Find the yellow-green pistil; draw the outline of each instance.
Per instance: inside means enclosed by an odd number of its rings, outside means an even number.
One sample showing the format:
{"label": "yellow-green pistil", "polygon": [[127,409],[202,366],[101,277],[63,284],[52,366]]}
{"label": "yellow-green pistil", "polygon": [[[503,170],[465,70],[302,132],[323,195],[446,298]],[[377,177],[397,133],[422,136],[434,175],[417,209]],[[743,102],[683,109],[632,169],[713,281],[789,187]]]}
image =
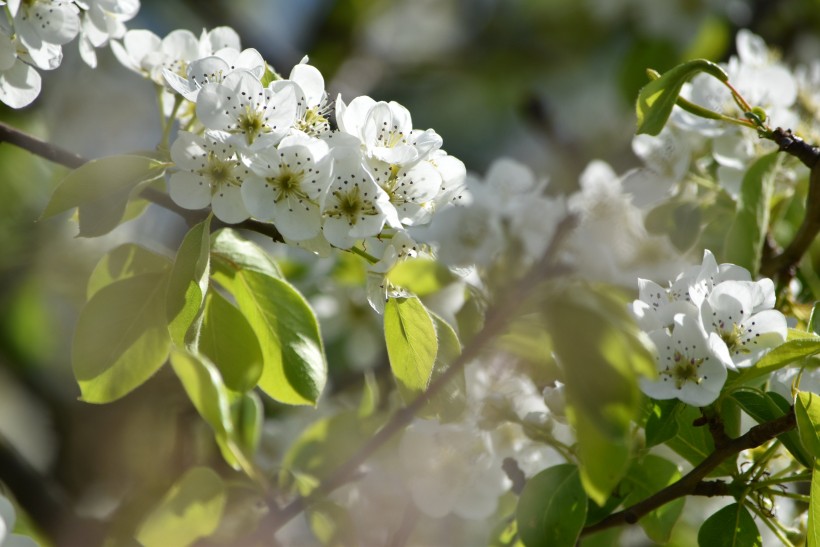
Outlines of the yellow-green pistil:
{"label": "yellow-green pistil", "polygon": [[237,164],[235,160],[224,160],[219,157],[213,152],[208,152],[207,161],[206,166],[199,172],[210,181],[212,194],[216,193],[225,185],[234,185],[239,186],[241,183],[238,176],[234,174],[234,170]]}
{"label": "yellow-green pistil", "polygon": [[688,382],[693,382],[700,385],[702,379],[698,374],[698,368],[704,362],[704,358],[688,358],[679,351],[675,351],[673,359],[675,363],[671,368],[667,368],[664,373],[673,379],[677,388],[680,389]]}
{"label": "yellow-green pistil", "polygon": [[377,215],[378,213],[374,205],[365,200],[366,195],[362,195],[359,185],[354,185],[350,190],[343,192],[338,190],[333,192],[333,195],[336,199],[336,203],[328,214],[337,218],[346,217],[350,226],[354,225],[358,219],[364,220],[364,215]]}

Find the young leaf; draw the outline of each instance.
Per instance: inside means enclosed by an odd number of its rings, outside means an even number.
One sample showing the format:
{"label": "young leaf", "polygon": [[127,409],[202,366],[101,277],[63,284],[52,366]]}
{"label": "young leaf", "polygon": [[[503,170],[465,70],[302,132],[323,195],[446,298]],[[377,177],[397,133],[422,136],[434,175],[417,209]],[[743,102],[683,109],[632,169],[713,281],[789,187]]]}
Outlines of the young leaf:
{"label": "young leaf", "polygon": [[256,336],[262,350],[263,370],[258,384],[261,389],[279,402],[298,405],[315,405],[325,385],[327,374],[327,365],[317,319],[309,305],[298,291],[287,282],[253,269],[235,268],[224,263],[220,282],[234,297],[240,310],[248,321]]}
{"label": "young leaf", "polygon": [[284,278],[278,266],[264,250],[254,243],[243,238],[234,230],[227,227],[212,234],[211,255],[213,274],[214,280],[221,284],[226,279],[232,279],[236,270],[253,270],[280,279]]}
{"label": "young leaf", "polygon": [[201,538],[211,535],[218,527],[226,501],[225,485],[220,477],[211,469],[204,467],[195,467],[188,471],[166,494],[161,501],[144,520],[139,529],[136,538],[144,547],[165,547],[169,545],[186,547]]}
{"label": "young leaf", "polygon": [[[462,414],[466,407],[466,387],[465,378],[463,371],[453,378],[435,395],[429,401],[425,408],[419,414],[420,418],[434,417],[443,423],[455,420]],[[431,376],[431,381],[445,372],[461,352],[461,346],[454,330],[449,324],[437,315],[429,312],[434,321],[438,342],[438,349],[433,370]]]}
{"label": "young leaf", "polygon": [[80,387],[82,400],[93,403],[107,403],[122,397],[143,383],[161,367],[167,359],[171,343],[165,316],[165,289],[167,282],[167,275],[163,273],[144,273],[116,281],[98,290],[81,311],[74,337],[72,349],[73,370]]}
{"label": "young leaf", "polygon": [[735,379],[727,383],[726,389],[731,389],[748,383],[752,380],[771,373],[782,368],[791,363],[820,353],[820,337],[814,336],[810,338],[799,338],[790,340],[775,348],[764,356],[753,366],[743,370]]}
{"label": "young leaf", "polygon": [[708,518],[702,525],[698,533],[698,543],[700,547],[762,547],[762,540],[756,524],[748,510],[742,505],[735,503],[723,508]]}
{"label": "young leaf", "polygon": [[80,235],[86,237],[98,236],[106,233],[118,225],[124,216],[129,199],[147,185],[161,177],[165,166],[157,160],[147,157],[132,155],[120,155],[102,158],[88,162],[71,172],[57,185],[40,219],[48,218],[76,207],[80,207]]}
{"label": "young leaf", "polygon": [[87,285],[87,299],[90,300],[97,291],[113,282],[145,273],[158,272],[163,272],[169,269],[172,263],[167,257],[148,250],[138,245],[128,243],[115,248],[102,257],[92,272]]}
{"label": "young leaf", "polygon": [[[628,507],[645,499],[679,479],[681,475],[677,465],[656,455],[648,454],[644,458],[634,461],[622,483],[622,489],[628,492],[623,504]],[[661,506],[640,519],[639,524],[653,541],[661,544],[668,543],[672,530],[682,511],[685,500],[681,498]]]}
{"label": "young leaf", "polygon": [[263,370],[263,354],[258,340],[250,324],[241,311],[211,288],[206,295],[204,316],[199,338],[199,351],[210,359],[218,368],[227,387],[236,392],[246,392],[252,389],[258,382]]}
{"label": "young leaf", "polygon": [[776,151],[758,158],[746,172],[743,178],[735,216],[725,242],[725,257],[727,261],[741,266],[754,273],[759,271],[762,250],[769,223],[769,207],[774,187],[775,169],[780,157]]}
{"label": "young leaf", "polygon": [[673,68],[666,72],[658,78],[650,82],[640,90],[636,105],[636,110],[638,126],[637,134],[646,133],[652,135],[658,135],[663,128],[672,111],[684,83],[699,72],[705,72],[724,82],[728,80],[728,75],[717,65],[707,60],[699,59],[684,63]]}
{"label": "young leaf", "polygon": [[808,392],[801,392],[797,394],[794,407],[799,435],[803,446],[813,458],[820,458],[820,394]]}
{"label": "young leaf", "polygon": [[173,342],[178,348],[195,347],[198,339],[198,331],[201,324],[201,314],[208,285],[210,258],[210,215],[206,220],[194,226],[185,236],[178,251],[170,277],[167,294],[167,310],[168,328]]}
{"label": "young leaf", "polygon": [[385,305],[384,318],[385,339],[391,368],[398,383],[399,390],[404,400],[409,401],[425,391],[429,383],[438,350],[438,341],[432,318],[417,296],[408,298],[390,298]]}
{"label": "young leaf", "polygon": [[562,464],[545,469],[527,481],[519,499],[516,515],[518,534],[526,547],[571,547],[575,545],[586,518],[587,499],[579,477],[578,468],[570,464]]}
{"label": "young leaf", "polygon": [[387,280],[393,284],[403,288],[419,296],[423,296],[434,293],[458,278],[445,266],[440,262],[427,259],[411,259],[399,262],[387,273]]}

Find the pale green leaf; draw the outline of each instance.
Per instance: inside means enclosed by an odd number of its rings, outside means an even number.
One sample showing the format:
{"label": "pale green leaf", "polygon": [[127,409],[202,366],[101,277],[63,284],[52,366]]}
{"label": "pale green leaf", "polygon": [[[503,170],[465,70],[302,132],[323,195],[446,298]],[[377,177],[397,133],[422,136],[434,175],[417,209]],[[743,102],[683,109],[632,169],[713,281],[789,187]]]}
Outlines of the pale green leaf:
{"label": "pale green leaf", "polygon": [[728,75],[717,65],[707,60],[697,59],[679,65],[667,71],[658,78],[651,81],[640,90],[636,105],[636,111],[638,128],[637,133],[646,133],[652,135],[656,135],[660,133],[669,117],[677,101],[681,88],[686,81],[698,73],[705,72],[723,81],[728,80]]}
{"label": "pale green leaf", "polygon": [[433,320],[417,296],[408,298],[391,298],[385,303],[384,320],[384,329],[388,356],[393,374],[398,383],[399,390],[406,403],[426,390],[430,380],[438,349],[438,342]]}
{"label": "pale green leaf", "polygon": [[218,434],[232,435],[233,431],[229,396],[218,370],[214,365],[201,356],[196,356],[186,352],[175,350],[171,352],[170,361],[175,373],[180,380],[186,393],[199,414],[214,430]]}
{"label": "pale green leaf", "polygon": [[520,496],[516,513],[518,534],[526,547],[571,547],[575,545],[585,522],[587,506],[587,498],[582,487],[577,466],[569,464],[563,464],[548,468],[528,480]]}
{"label": "pale green leaf", "polygon": [[702,525],[698,533],[698,543],[700,547],[762,547],[762,540],[755,521],[747,509],[742,505],[735,503],[723,508],[709,517]]}
{"label": "pale green leaf", "polygon": [[167,311],[168,327],[173,343],[180,348],[186,347],[195,348],[198,338],[204,300],[207,291],[210,267],[210,214],[206,220],[194,226],[185,236],[176,255],[167,290]]}
{"label": "pale green leaf", "polygon": [[81,311],[74,337],[72,349],[73,370],[80,387],[82,400],[93,403],[107,403],[122,397],[143,383],[163,365],[167,358],[171,342],[165,316],[165,299],[166,275],[162,273],[145,273],[113,282],[97,291]]}
{"label": "pale green leaf", "polygon": [[158,272],[163,272],[169,269],[172,263],[168,258],[135,244],[127,243],[116,248],[104,255],[97,264],[92,272],[87,285],[87,300],[91,298],[97,291],[113,282],[145,273]]}
{"label": "pale green leaf", "polygon": [[782,344],[766,354],[753,366],[745,369],[733,380],[727,383],[726,389],[731,389],[748,383],[752,380],[769,374],[794,362],[820,353],[820,337],[813,335],[809,338],[796,338]]}
{"label": "pale green leaf", "polygon": [[458,278],[439,261],[418,258],[405,260],[398,263],[389,271],[386,277],[389,282],[396,286],[401,287],[419,296],[423,296],[437,292]]}
{"label": "pale green leaf", "polygon": [[272,277],[284,279],[280,269],[267,252],[256,244],[243,238],[234,229],[225,228],[212,233],[211,254],[213,274],[213,279],[221,284],[227,280],[232,279],[236,271],[243,270],[251,270],[266,274]]}
{"label": "pale green leaf", "polygon": [[218,367],[227,387],[234,391],[245,392],[253,388],[258,382],[263,370],[263,356],[261,347],[249,322],[239,310],[216,291],[209,289],[205,302],[205,308],[199,343],[199,351],[205,355]]}
{"label": "pale green leaf", "polygon": [[142,523],[135,538],[145,547],[166,547],[172,545],[176,547],[187,547],[200,538],[207,537],[217,529],[224,509],[226,498],[225,486],[221,478],[213,470],[203,467],[195,467],[188,471],[168,492]]}
{"label": "pale green leaf", "polygon": [[[425,418],[435,418],[443,423],[459,419],[466,407],[466,383],[464,374],[462,370],[452,378],[434,395],[430,398],[426,406],[419,412],[419,416]],[[461,345],[453,328],[439,316],[431,312],[429,312],[434,322],[438,341],[438,348],[434,366],[431,376],[431,382],[444,373],[450,365],[461,353]]]}
{"label": "pale green leaf", "polygon": [[240,310],[248,321],[255,334],[262,350],[263,370],[258,385],[267,394],[282,403],[301,405],[315,405],[325,385],[327,374],[327,365],[317,319],[304,297],[286,281],[252,269],[238,269],[226,268],[220,282],[234,297]]}
{"label": "pale green leaf", "polygon": [[812,457],[816,458],[820,457],[820,394],[808,392],[799,392],[795,400],[794,408],[799,435],[804,448],[807,450]]}
{"label": "pale green leaf", "polygon": [[810,500],[808,512],[807,535],[807,543],[808,547],[815,547],[820,546],[820,459],[816,459],[813,467],[810,491]]}
{"label": "pale green leaf", "polygon": [[776,166],[780,157],[778,152],[773,152],[757,159],[744,174],[737,203],[737,207],[733,222],[726,237],[724,254],[727,261],[741,266],[754,273],[759,271],[762,250],[769,223],[769,207],[774,187]]}

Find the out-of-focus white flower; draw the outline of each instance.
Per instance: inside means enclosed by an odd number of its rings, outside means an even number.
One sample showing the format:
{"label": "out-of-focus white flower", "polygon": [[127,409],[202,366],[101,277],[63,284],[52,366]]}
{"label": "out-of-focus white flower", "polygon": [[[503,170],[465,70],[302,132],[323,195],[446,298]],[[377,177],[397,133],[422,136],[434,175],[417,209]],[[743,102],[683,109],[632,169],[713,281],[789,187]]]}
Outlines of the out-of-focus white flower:
{"label": "out-of-focus white flower", "polygon": [[84,61],[94,69],[97,65],[97,58],[95,49],[108,44],[110,39],[118,39],[123,37],[126,31],[125,22],[135,17],[140,8],[140,0],[86,0],[80,1],[74,0],[82,8],[79,40],[79,50]]}
{"label": "out-of-focus white flower", "polygon": [[13,506],[9,500],[0,495],[0,547],[37,547],[37,543],[30,538],[19,534],[12,534],[16,520],[16,513]]}

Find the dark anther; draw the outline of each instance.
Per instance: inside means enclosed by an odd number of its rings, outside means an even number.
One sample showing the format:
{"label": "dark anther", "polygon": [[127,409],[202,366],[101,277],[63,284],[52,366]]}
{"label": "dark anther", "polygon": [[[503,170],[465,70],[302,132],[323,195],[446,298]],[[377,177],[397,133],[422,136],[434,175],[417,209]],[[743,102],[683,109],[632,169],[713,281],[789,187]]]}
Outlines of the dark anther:
{"label": "dark anther", "polygon": [[526,477],[524,473],[518,465],[516,460],[510,457],[506,457],[502,463],[502,469],[505,473],[512,483],[512,491],[516,494],[520,494],[523,490],[526,483]]}
{"label": "dark anther", "polygon": [[820,147],[810,145],[800,138],[794,135],[790,129],[785,130],[779,127],[772,132],[772,138],[778,145],[780,150],[796,157],[805,165],[811,169],[820,159]]}

